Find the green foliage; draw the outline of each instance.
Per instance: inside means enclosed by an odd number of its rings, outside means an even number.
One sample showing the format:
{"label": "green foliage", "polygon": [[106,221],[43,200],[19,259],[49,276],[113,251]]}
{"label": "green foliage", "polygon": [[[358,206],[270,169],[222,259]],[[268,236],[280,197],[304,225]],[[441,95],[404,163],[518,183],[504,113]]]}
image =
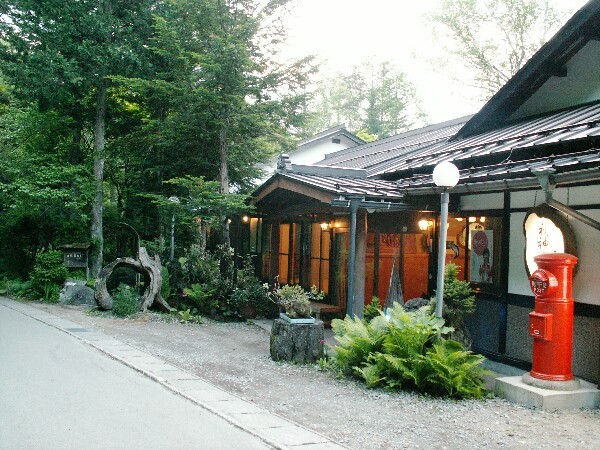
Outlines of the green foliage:
{"label": "green foliage", "polygon": [[[459,341],[467,347],[470,347],[471,339],[464,323],[464,316],[475,312],[476,307],[475,302],[475,297],[469,282],[458,280],[458,275],[459,267],[452,263],[448,263],[445,268],[444,294],[443,315],[446,319],[451,327],[455,330],[452,334],[452,338]],[[432,308],[435,309],[435,298],[432,301]]]}
{"label": "green foliage", "polygon": [[420,383],[423,389],[435,395],[463,398],[481,398],[486,394],[486,390],[482,382],[483,376],[492,373],[484,369],[481,365],[485,358],[480,355],[475,355],[470,351],[466,351],[458,341],[442,339],[434,344],[427,352],[422,361],[421,375],[422,379]]}
{"label": "green foliage", "polygon": [[309,294],[300,285],[284,285],[276,290],[274,294],[275,301],[284,309],[287,316],[291,318],[304,318],[311,317],[312,310],[310,304],[310,299]]}
{"label": "green foliage", "polygon": [[179,311],[178,313],[180,317],[180,323],[184,323],[186,324],[190,322],[201,324],[203,323],[203,318],[201,315],[197,314],[197,309],[192,310],[188,309],[184,311]]}
{"label": "green foliage", "polygon": [[366,304],[364,308],[364,320],[369,321],[378,316],[382,312],[379,298],[377,296],[373,296],[370,304]]}
{"label": "green foliage", "polygon": [[190,288],[184,288],[184,292],[188,299],[201,311],[210,313],[218,307],[218,303],[215,297],[215,290],[210,288],[205,284],[194,283]]}
{"label": "green foliage", "polygon": [[230,304],[238,309],[238,312],[247,305],[255,309],[258,316],[266,316],[268,312],[271,303],[268,294],[268,285],[263,284],[254,274],[255,270],[251,258],[246,258],[243,263],[243,267],[237,271],[236,286],[231,295]]}
{"label": "green foliage", "polygon": [[138,312],[139,308],[139,297],[136,291],[129,286],[121,283],[112,295],[113,299],[113,304],[112,313],[118,317],[128,317]]}
{"label": "green foliage", "polygon": [[443,319],[439,319],[430,314],[427,308],[422,308],[414,312],[407,312],[396,302],[393,307],[388,309],[389,321],[381,314],[369,321],[354,320],[347,317],[343,320],[336,319],[331,323],[338,343],[333,349],[332,367],[344,374],[356,376],[364,381],[368,387],[384,387],[390,389],[410,389],[434,395],[458,398],[482,397],[486,393],[482,378],[487,372],[480,366],[484,359],[481,355],[474,355],[459,343],[442,338],[454,330],[449,327],[445,327]]}
{"label": "green foliage", "polygon": [[351,319],[348,315],[343,319],[332,319],[332,328],[334,332],[335,338],[338,343],[333,349],[334,351],[333,363],[338,370],[344,374],[348,375],[352,374],[356,367],[361,366],[371,354],[382,350],[383,340],[389,326],[385,319],[381,316],[377,317],[367,324],[358,318]]}
{"label": "green foliage", "polygon": [[55,250],[48,250],[37,254],[35,260],[34,267],[31,276],[32,286],[34,293],[45,301],[53,303],[58,303],[60,287],[64,282],[68,275],[68,270],[64,264],[62,252]]}
{"label": "green foliage", "polygon": [[170,283],[170,274],[168,269],[165,265],[161,268],[162,282],[161,288],[160,292],[163,299],[168,300],[172,293]]}
{"label": "green foliage", "polygon": [[13,280],[5,280],[1,282],[0,287],[0,295],[5,295],[10,297],[19,298],[27,298],[33,295],[32,283],[30,280],[24,281],[17,279]]}
{"label": "green foliage", "polygon": [[412,128],[416,122],[423,122],[424,118],[417,99],[414,86],[407,80],[407,76],[387,61],[376,64],[366,61],[358,65],[354,66],[351,73],[339,73],[332,77],[321,81],[318,88],[313,94],[309,108],[310,114],[304,130],[306,134],[315,134],[340,123],[346,123],[350,130],[358,133],[367,141],[384,138]]}

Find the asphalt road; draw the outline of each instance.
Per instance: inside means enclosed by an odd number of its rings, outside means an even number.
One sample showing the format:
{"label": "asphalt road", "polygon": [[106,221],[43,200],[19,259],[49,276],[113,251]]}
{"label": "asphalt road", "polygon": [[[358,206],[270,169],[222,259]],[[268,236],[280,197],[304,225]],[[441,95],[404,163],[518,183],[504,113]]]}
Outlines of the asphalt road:
{"label": "asphalt road", "polygon": [[264,442],[195,404],[177,395],[125,365],[111,359],[97,350],[54,328],[6,307],[0,305],[0,449],[259,449],[270,448]]}

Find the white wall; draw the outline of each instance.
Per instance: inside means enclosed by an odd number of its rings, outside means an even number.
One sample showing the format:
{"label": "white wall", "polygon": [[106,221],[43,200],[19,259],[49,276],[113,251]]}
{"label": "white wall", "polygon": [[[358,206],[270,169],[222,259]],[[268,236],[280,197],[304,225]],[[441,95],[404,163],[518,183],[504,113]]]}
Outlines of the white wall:
{"label": "white wall", "polygon": [[504,208],[504,198],[503,193],[493,193],[487,194],[466,195],[461,197],[460,206],[461,211],[475,211],[479,210],[502,209]]}
{"label": "white wall", "polygon": [[[577,302],[600,305],[600,231],[593,228],[563,214],[566,219],[573,229],[577,244],[579,261],[574,281],[573,296]],[[527,212],[515,212],[510,214],[510,234],[508,246],[509,256],[509,270],[508,293],[531,296],[524,258],[525,238],[523,232],[523,223]],[[570,206],[595,220],[600,221],[600,210],[577,209],[580,205],[600,204],[600,185],[564,188],[556,189],[553,194],[554,199]],[[503,210],[503,193],[468,195],[461,197],[460,208],[463,212],[494,209]],[[544,203],[545,197],[541,190],[520,191],[511,193],[511,208],[516,209],[530,208]]]}

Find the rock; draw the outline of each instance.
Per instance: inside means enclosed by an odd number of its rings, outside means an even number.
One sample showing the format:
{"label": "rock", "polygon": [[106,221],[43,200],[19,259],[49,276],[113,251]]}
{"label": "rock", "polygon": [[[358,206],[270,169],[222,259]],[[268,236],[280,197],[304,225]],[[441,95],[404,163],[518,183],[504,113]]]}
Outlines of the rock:
{"label": "rock", "polygon": [[276,319],[273,324],[271,332],[270,345],[270,350],[271,358],[276,361],[282,360],[287,361],[291,361],[301,364],[314,362],[323,357],[324,337],[324,328],[323,321],[319,320],[312,324],[292,324],[280,319]]}
{"label": "rock", "polygon": [[430,300],[422,298],[414,298],[405,302],[403,306],[406,312],[412,312],[416,311],[422,307],[428,305],[430,302]]}
{"label": "rock", "polygon": [[59,302],[62,304],[89,305],[97,306],[94,290],[87,286],[86,286],[84,281],[67,281],[64,285],[60,292]]}

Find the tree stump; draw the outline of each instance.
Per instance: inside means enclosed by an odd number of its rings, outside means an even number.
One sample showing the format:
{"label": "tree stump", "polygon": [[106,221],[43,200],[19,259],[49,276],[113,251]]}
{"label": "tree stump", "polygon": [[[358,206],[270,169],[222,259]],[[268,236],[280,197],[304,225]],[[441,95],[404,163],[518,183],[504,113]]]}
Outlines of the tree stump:
{"label": "tree stump", "polygon": [[293,324],[280,319],[276,319],[273,324],[271,332],[270,345],[270,353],[273,360],[277,361],[281,360],[290,361],[301,364],[314,362],[324,356],[324,326],[322,321],[318,320],[311,324]]}
{"label": "tree stump", "polygon": [[95,296],[96,300],[102,309],[109,310],[113,308],[113,300],[107,289],[107,281],[114,270],[118,267],[126,267],[131,269],[148,277],[149,282],[142,296],[140,307],[141,311],[145,311],[155,302],[164,310],[169,312],[171,309],[167,302],[163,299],[160,292],[162,284],[162,278],[160,258],[156,254],[152,259],[144,247],[140,247],[138,259],[127,257],[117,259],[103,268],[100,272],[95,283]]}

